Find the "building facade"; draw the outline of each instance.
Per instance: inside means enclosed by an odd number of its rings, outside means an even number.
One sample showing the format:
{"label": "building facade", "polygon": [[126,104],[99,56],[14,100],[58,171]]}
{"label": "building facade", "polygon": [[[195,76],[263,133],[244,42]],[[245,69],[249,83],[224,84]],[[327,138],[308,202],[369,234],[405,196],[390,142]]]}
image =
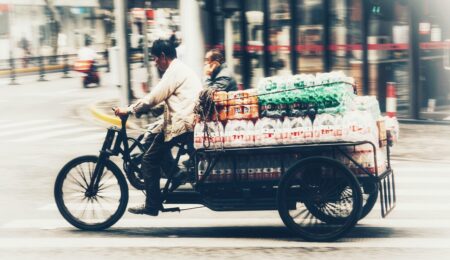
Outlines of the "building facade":
{"label": "building facade", "polygon": [[[0,0],[0,21],[2,25],[0,32],[0,46],[3,51],[0,55],[0,59],[8,59],[11,55],[16,58],[20,58],[25,55],[32,56],[49,55],[71,53],[75,53],[79,48],[84,46],[86,37],[91,39],[93,47],[99,51],[103,51],[108,45],[108,30],[105,19],[107,10],[101,10],[98,0],[73,0],[69,1],[59,0],[52,0],[47,3],[43,0]],[[53,33],[58,30],[57,37]]]}
{"label": "building facade", "polygon": [[[377,95],[381,106],[384,111],[387,82],[395,82],[398,100],[397,107],[399,118],[450,120],[450,61],[449,57],[450,41],[450,16],[445,13],[450,7],[450,1],[444,0],[244,0],[235,2],[238,7],[231,15],[233,26],[234,71],[238,80],[245,88],[255,87],[259,79],[267,76],[340,70],[355,78],[358,84],[358,93],[366,95]],[[207,46],[222,48],[224,43],[224,20],[226,15],[224,1],[218,0],[202,1],[208,13],[208,25],[205,27]]]}

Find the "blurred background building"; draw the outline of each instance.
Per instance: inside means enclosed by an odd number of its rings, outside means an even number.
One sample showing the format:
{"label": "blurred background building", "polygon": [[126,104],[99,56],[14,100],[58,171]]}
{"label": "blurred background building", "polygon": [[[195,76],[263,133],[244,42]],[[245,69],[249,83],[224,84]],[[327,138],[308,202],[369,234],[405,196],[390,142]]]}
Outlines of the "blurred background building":
{"label": "blurred background building", "polygon": [[[233,52],[227,55],[238,82],[244,88],[256,87],[259,79],[266,76],[341,70],[356,79],[359,93],[377,95],[384,110],[387,82],[395,82],[398,99],[397,106],[400,117],[412,119],[425,119],[450,120],[450,17],[447,13],[450,8],[450,1],[444,0],[221,0],[128,0],[130,48],[136,52],[142,52],[146,33],[149,45],[156,38],[171,38],[184,49],[183,55],[189,55],[198,61],[198,66],[202,65],[203,51],[215,47]],[[113,0],[0,0],[0,60],[15,57],[73,53],[84,44],[85,38],[90,38],[96,51],[103,51],[113,45],[115,40],[114,27]],[[194,28],[187,28],[191,22],[197,22]],[[231,48],[226,49],[227,38]],[[201,37],[201,45],[197,37]]]}
{"label": "blurred background building", "polygon": [[313,73],[334,70],[341,70],[357,79],[359,93],[377,95],[383,109],[385,104],[386,82],[396,82],[398,101],[397,108],[401,117],[419,119],[450,119],[450,74],[449,70],[450,26],[450,17],[447,13],[450,7],[450,1],[444,0],[260,0],[227,1],[212,0],[204,2],[209,14],[208,45],[222,47],[224,42],[224,7],[235,1],[238,8],[232,13],[234,50],[234,70],[240,83],[247,87],[255,87],[259,79],[264,76],[279,75],[295,73]]}
{"label": "blurred background building", "polygon": [[[56,55],[66,53],[73,53],[83,46],[86,38],[92,39],[92,45],[101,50],[108,43],[108,35],[112,33],[112,27],[105,18],[106,12],[100,8],[99,1],[95,0],[72,0],[68,1],[60,0],[0,0],[0,24],[2,24],[0,31],[0,49],[5,50],[11,50],[14,57],[18,57],[23,56],[26,51],[30,56],[47,55]],[[0,53],[0,59],[9,58],[9,53],[5,51]]]}

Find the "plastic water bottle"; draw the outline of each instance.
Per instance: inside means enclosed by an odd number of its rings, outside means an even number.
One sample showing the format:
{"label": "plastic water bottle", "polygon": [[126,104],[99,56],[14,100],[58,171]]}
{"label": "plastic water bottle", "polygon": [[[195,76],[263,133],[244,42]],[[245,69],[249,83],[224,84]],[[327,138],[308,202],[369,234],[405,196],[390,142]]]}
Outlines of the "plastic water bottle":
{"label": "plastic water bottle", "polygon": [[231,182],[233,179],[233,162],[231,159],[231,158],[226,157],[224,158],[223,167],[223,175],[221,179],[225,182]]}
{"label": "plastic water bottle", "polygon": [[305,143],[309,143],[314,142],[313,128],[313,124],[310,118],[308,117],[304,117],[303,120],[303,127],[304,135],[303,133]]}
{"label": "plastic water bottle", "polygon": [[255,145],[255,126],[253,122],[251,121],[242,121],[247,124],[244,127],[244,143],[246,147],[251,147]]}
{"label": "plastic water bottle", "polygon": [[247,179],[248,181],[252,181],[255,180],[256,170],[256,160],[257,158],[253,156],[249,156],[248,158],[247,169]]}
{"label": "plastic water bottle", "polygon": [[227,124],[225,130],[225,146],[228,147],[245,147],[246,145],[245,140],[245,136],[248,125],[247,126],[247,121],[241,120],[229,120]]}
{"label": "plastic water bottle", "polygon": [[203,177],[206,172],[206,171],[208,164],[206,160],[205,159],[201,159],[198,164],[198,168],[197,172],[198,174],[198,178],[199,180],[203,178]]}
{"label": "plastic water bottle", "polygon": [[281,178],[282,171],[281,156],[277,155],[272,155],[270,159],[271,169],[271,178],[272,180],[276,180]]}
{"label": "plastic water bottle", "polygon": [[255,126],[255,145],[261,146],[268,145],[273,145],[282,144],[282,124],[279,119],[263,118],[258,120]]}
{"label": "plastic water bottle", "polygon": [[264,155],[260,157],[261,159],[262,173],[260,178],[263,180],[267,180],[271,179],[272,167],[270,159],[270,155]]}
{"label": "plastic water bottle", "polygon": [[212,170],[210,175],[209,178],[209,182],[219,182],[222,170],[222,162],[220,161],[218,161]]}
{"label": "plastic water bottle", "polygon": [[293,121],[297,118],[290,118],[286,117],[283,122],[282,125],[282,132],[281,130],[282,136],[282,140],[283,144],[291,144],[291,134],[293,130],[292,125]]}
{"label": "plastic water bottle", "polygon": [[247,173],[249,164],[248,157],[246,156],[241,156],[243,157],[239,157],[236,162],[236,172],[237,176],[240,181],[247,181],[248,179]]}
{"label": "plastic water bottle", "polygon": [[263,166],[262,163],[264,162],[257,157],[253,157],[252,162],[253,163],[254,175],[253,180],[262,180],[263,176]]}
{"label": "plastic water bottle", "polygon": [[223,147],[224,137],[225,131],[224,133],[224,128],[221,122],[208,122],[207,124],[208,126],[210,138],[210,144],[211,148],[213,148],[217,149]]}
{"label": "plastic water bottle", "polygon": [[198,123],[197,123],[194,128],[194,147],[195,149],[199,149],[203,148],[203,144],[204,134],[203,135],[204,123],[202,122]]}

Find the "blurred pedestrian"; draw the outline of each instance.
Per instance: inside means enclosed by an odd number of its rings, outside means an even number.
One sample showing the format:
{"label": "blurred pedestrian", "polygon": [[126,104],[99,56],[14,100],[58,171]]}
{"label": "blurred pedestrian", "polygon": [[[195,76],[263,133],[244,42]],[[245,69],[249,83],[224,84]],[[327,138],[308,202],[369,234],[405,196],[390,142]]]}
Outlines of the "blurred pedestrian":
{"label": "blurred pedestrian", "polygon": [[206,53],[204,61],[204,87],[214,89],[221,91],[237,91],[237,85],[235,80],[231,72],[227,66],[225,62],[224,56],[220,50],[216,49],[212,49]]}
{"label": "blurred pedestrian", "polygon": [[88,38],[86,38],[85,41],[85,46],[81,48],[78,52],[78,60],[89,61],[93,61],[96,59],[97,55],[97,54],[93,48],[91,46],[91,40]]}
{"label": "blurred pedestrian", "polygon": [[98,56],[95,50],[91,46],[91,41],[90,37],[85,37],[85,46],[78,51],[78,59],[74,65],[74,70],[81,72],[85,74],[82,79],[83,81],[83,87],[87,88],[89,84],[94,83],[99,85],[100,81],[99,72],[98,74],[97,69],[95,61]]}
{"label": "blurred pedestrian", "polygon": [[23,65],[24,68],[28,67],[29,59],[31,56],[30,46],[30,42],[24,35],[19,42],[18,44],[19,46],[23,51],[22,59]]}

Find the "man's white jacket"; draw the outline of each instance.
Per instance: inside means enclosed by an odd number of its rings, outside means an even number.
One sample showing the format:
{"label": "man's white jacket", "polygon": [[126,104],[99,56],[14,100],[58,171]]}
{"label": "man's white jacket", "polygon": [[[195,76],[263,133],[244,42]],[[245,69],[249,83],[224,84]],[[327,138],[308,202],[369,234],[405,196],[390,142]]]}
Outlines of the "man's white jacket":
{"label": "man's white jacket", "polygon": [[171,63],[158,84],[154,87],[150,93],[130,106],[131,112],[138,113],[146,111],[164,102],[166,106],[164,113],[164,122],[159,130],[164,132],[166,142],[177,136],[189,131],[193,131],[194,118],[194,114],[193,110],[198,99],[199,94],[202,89],[202,82],[195,72],[189,67],[184,64],[178,59],[174,59]]}

